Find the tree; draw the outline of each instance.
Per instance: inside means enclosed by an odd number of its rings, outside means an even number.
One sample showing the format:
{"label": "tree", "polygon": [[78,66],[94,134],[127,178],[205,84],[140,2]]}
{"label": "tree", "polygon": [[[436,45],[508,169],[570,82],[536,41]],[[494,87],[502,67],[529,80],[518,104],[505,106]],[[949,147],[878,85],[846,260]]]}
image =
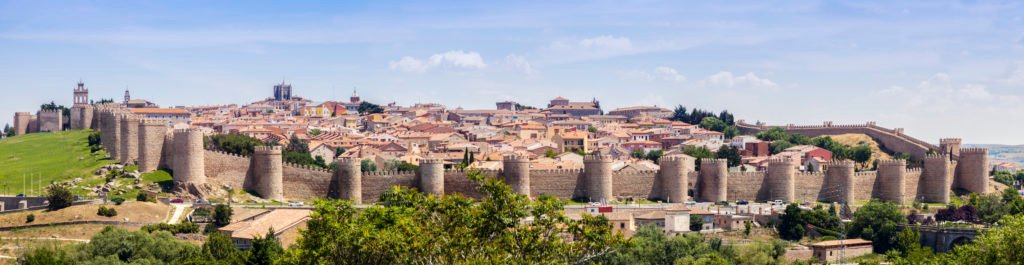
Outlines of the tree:
{"label": "tree", "polygon": [[1024,264],[1024,255],[1021,255],[1021,249],[1024,249],[1024,215],[1010,215],[1002,218],[999,222],[1001,224],[1000,228],[985,230],[981,235],[976,238],[972,244],[962,245],[954,248],[953,252],[939,257],[938,262],[942,264]]}
{"label": "tree", "polygon": [[383,113],[383,108],[378,105],[368,102],[364,101],[362,102],[361,102],[357,109],[358,113],[362,115],[372,114],[379,113]]}
{"label": "tree", "polygon": [[363,159],[360,164],[361,166],[361,171],[364,172],[375,172],[377,169],[377,165],[371,160],[367,159]]}
{"label": "tree", "polygon": [[752,231],[752,225],[750,221],[746,221],[745,223],[744,221],[744,235],[747,237],[749,237]]}
{"label": "tree", "polygon": [[699,215],[690,215],[690,225],[689,227],[690,231],[701,231],[703,227],[703,216]]}
{"label": "tree", "polygon": [[209,137],[209,141],[208,142],[214,149],[229,153],[247,156],[252,155],[256,146],[261,146],[266,145],[258,139],[250,137],[246,135],[238,134],[217,134]]}
{"label": "tree", "polygon": [[[503,181],[485,176],[479,171],[469,170],[466,174],[482,195],[481,199],[475,200],[455,194],[442,196],[429,196],[408,187],[393,187],[382,195],[378,204],[362,209],[357,209],[347,201],[331,199],[314,201],[315,208],[296,245],[290,248],[279,261],[284,264],[482,264],[591,263],[621,248],[624,242],[621,235],[612,232],[610,223],[602,216],[585,215],[579,220],[568,219],[561,211],[566,203],[552,196],[542,195],[533,200],[512,191]],[[522,222],[530,217],[533,222]]]}
{"label": "tree", "polygon": [[337,157],[346,152],[346,149],[342,147],[337,147],[335,150],[335,157]]}
{"label": "tree", "polygon": [[203,261],[201,248],[190,243],[175,239],[169,232],[159,231],[151,233],[143,231],[128,231],[111,227],[106,227],[90,239],[88,243],[70,245],[54,248],[46,247],[28,251],[19,257],[18,264],[181,264]]}
{"label": "tree", "polygon": [[892,203],[876,201],[872,201],[859,209],[854,215],[850,226],[849,237],[858,237],[872,241],[875,253],[884,253],[895,247],[897,239],[897,225],[908,223],[906,219],[900,211],[898,206]]}
{"label": "tree", "polygon": [[47,194],[46,196],[49,203],[47,209],[51,211],[59,210],[71,206],[74,201],[74,196],[70,190],[66,185],[60,184],[50,184],[47,189]]}
{"label": "tree", "polygon": [[871,159],[872,151],[870,147],[866,145],[859,145],[852,148],[850,152],[852,157],[851,157],[853,161],[863,165]]}
{"label": "tree", "polygon": [[742,163],[742,158],[739,151],[736,149],[727,145],[722,145],[718,150],[715,155],[718,158],[723,159],[727,159],[729,167],[733,167],[738,166]]}
{"label": "tree", "polygon": [[805,232],[800,215],[801,210],[795,203],[789,205],[786,207],[782,216],[780,216],[781,221],[777,228],[780,238],[792,241],[798,241],[803,238]]}
{"label": "tree", "polygon": [[716,158],[715,154],[708,149],[702,146],[699,147],[695,146],[685,146],[682,151],[683,153],[696,159],[695,166],[695,170],[700,170],[701,159],[706,158]]}
{"label": "tree", "polygon": [[555,158],[558,154],[557,152],[552,149],[548,149],[545,153],[544,156],[548,158]]}
{"label": "tree", "polygon": [[223,204],[218,204],[214,209],[214,225],[221,227],[225,226],[230,224],[231,219],[232,214],[233,216],[233,211],[231,207],[227,205]]}
{"label": "tree", "polygon": [[645,158],[648,160],[656,162],[658,161],[660,157],[664,155],[664,153],[662,150],[658,149],[659,150],[652,150],[646,154]]}
{"label": "tree", "polygon": [[702,119],[700,123],[700,127],[709,130],[722,132],[728,124],[719,119],[714,117],[707,117]]}
{"label": "tree", "polygon": [[14,137],[16,132],[13,127],[10,126],[10,124],[5,124],[3,131],[3,134],[7,137]]}
{"label": "tree", "polygon": [[246,263],[250,265],[269,265],[274,264],[274,262],[284,251],[272,228],[271,227],[265,236],[261,237],[258,236],[253,239],[251,253]]}
{"label": "tree", "polygon": [[208,235],[207,241],[203,244],[202,249],[204,254],[210,256],[215,260],[234,260],[230,263],[237,264],[245,260],[244,257],[240,257],[240,252],[232,242],[230,237],[221,233],[212,233]]}
{"label": "tree", "polygon": [[672,115],[669,120],[676,121],[687,122],[689,119],[689,115],[688,115],[686,107],[682,106],[683,105],[678,105],[674,110]]}
{"label": "tree", "polygon": [[644,150],[640,149],[634,149],[630,154],[631,157],[638,159],[643,159],[645,156]]}

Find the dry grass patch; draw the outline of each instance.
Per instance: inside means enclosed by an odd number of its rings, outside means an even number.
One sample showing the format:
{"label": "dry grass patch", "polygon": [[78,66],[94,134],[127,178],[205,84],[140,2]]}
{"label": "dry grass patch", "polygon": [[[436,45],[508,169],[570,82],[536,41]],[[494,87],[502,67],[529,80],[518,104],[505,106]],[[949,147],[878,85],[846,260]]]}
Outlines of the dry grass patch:
{"label": "dry grass patch", "polygon": [[[38,210],[9,213],[0,215],[0,226],[4,227],[17,226],[21,226],[31,224],[44,224],[74,221],[123,221],[145,223],[159,223],[167,219],[172,207],[165,205],[156,203],[129,201],[121,205],[107,204],[106,207],[113,207],[119,214],[113,217],[105,217],[97,215],[97,210],[103,204],[96,204],[78,205],[55,211]],[[26,217],[30,214],[35,214],[35,220],[31,223],[26,223]]]}

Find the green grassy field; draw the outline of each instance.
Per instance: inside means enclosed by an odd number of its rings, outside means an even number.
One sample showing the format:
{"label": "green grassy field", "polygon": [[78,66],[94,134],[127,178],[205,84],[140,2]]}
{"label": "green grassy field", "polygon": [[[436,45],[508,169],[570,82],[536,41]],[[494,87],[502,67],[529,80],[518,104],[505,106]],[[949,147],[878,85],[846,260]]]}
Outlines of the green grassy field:
{"label": "green grassy field", "polygon": [[41,188],[52,182],[77,178],[85,178],[91,176],[93,172],[102,166],[114,162],[105,158],[107,154],[103,151],[91,153],[87,143],[90,131],[84,130],[53,133],[40,133],[23,135],[0,140],[0,194],[11,195],[21,193],[32,195],[41,194]]}

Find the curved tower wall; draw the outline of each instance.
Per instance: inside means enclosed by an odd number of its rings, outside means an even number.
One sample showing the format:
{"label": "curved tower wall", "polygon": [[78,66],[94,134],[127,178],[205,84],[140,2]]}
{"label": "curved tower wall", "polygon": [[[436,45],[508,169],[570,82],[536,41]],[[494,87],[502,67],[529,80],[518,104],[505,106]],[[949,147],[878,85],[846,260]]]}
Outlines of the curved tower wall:
{"label": "curved tower wall", "polygon": [[607,155],[587,155],[584,159],[584,171],[586,179],[586,192],[591,202],[609,202],[614,201],[612,170],[612,165],[613,161],[611,157]]}
{"label": "curved tower wall", "polygon": [[880,184],[879,186],[880,190],[879,195],[881,200],[901,204],[905,203],[904,199],[906,192],[906,170],[907,164],[906,160],[900,159],[896,159],[894,160],[881,160],[878,162],[877,177]]}
{"label": "curved tower wall", "polygon": [[121,144],[119,156],[120,160],[123,164],[133,164],[137,162],[139,155],[139,136],[138,132],[140,119],[134,115],[127,114],[122,116],[121,123],[121,133],[120,142]]}
{"label": "curved tower wall", "polygon": [[962,139],[958,138],[941,138],[939,148],[941,149],[939,153],[946,154],[950,154],[954,157],[958,157],[960,155]]}
{"label": "curved tower wall", "polygon": [[958,187],[974,193],[985,194],[989,192],[988,183],[990,166],[989,168],[988,149],[984,148],[964,148],[959,150],[959,159],[957,162],[958,173],[957,178]]}
{"label": "curved tower wall", "polygon": [[203,135],[201,131],[188,129],[179,129],[174,131],[174,163],[172,167],[173,173],[173,181],[176,189],[181,187],[186,184],[192,184],[201,185],[206,183],[204,154],[203,141]]}
{"label": "curved tower wall", "polygon": [[172,130],[167,133],[165,133],[163,143],[162,153],[158,168],[169,169],[173,171],[175,155],[176,155],[175,149],[175,135]]}
{"label": "curved tower wall", "polygon": [[117,160],[123,163],[122,156],[122,145],[123,147],[122,138],[122,117],[120,113],[116,111],[112,111],[110,114],[111,116],[110,121],[111,140],[110,142],[111,148],[107,150],[110,154],[112,159]]}
{"label": "curved tower wall", "polygon": [[924,157],[923,162],[924,166],[920,182],[921,189],[919,192],[920,201],[932,203],[949,203],[950,199],[950,191],[952,179],[951,173],[951,162],[946,154],[931,154]]}
{"label": "curved tower wall", "polygon": [[826,195],[830,201],[847,204],[852,204],[854,201],[855,190],[854,173],[854,162],[847,160],[843,160],[841,161],[834,161],[826,164],[827,168],[825,174],[826,179],[824,191],[830,193]]}
{"label": "curved tower wall", "polygon": [[280,201],[284,201],[283,184],[283,169],[282,150],[280,146],[256,146],[251,161],[251,173],[243,185],[244,189],[252,191],[258,194],[265,199]]}
{"label": "curved tower wall", "polygon": [[144,119],[139,123],[138,144],[138,166],[140,172],[148,172],[156,170],[159,168],[163,152],[164,143],[167,127],[167,121],[159,120]]}
{"label": "curved tower wall", "polygon": [[684,155],[670,155],[661,157],[659,161],[660,168],[659,173],[661,180],[660,186],[662,187],[662,198],[671,203],[685,202],[689,200],[688,192],[689,180],[689,176],[694,170],[694,158]]}
{"label": "curved tower wall", "polygon": [[344,199],[348,200],[354,204],[362,204],[362,179],[361,160],[350,158],[340,158],[336,160],[336,167],[333,173],[333,178],[335,182],[335,186],[339,191],[337,195],[339,199]]}
{"label": "curved tower wall", "polygon": [[700,192],[700,198],[705,201],[717,202],[722,201],[727,201],[728,187],[728,161],[725,159],[711,159],[705,158],[701,160],[700,175],[699,173],[701,187]]}
{"label": "curved tower wall", "polygon": [[795,202],[795,174],[797,166],[797,162],[795,160],[788,158],[777,158],[769,161],[767,168],[767,180],[770,200],[781,200],[785,202]]}
{"label": "curved tower wall", "polygon": [[432,194],[437,196],[441,196],[445,193],[444,184],[444,173],[443,160],[439,159],[421,159],[419,167],[420,189],[426,194]]}
{"label": "curved tower wall", "polygon": [[517,155],[508,155],[503,158],[503,174],[505,181],[516,193],[530,197],[530,161],[528,157]]}
{"label": "curved tower wall", "polygon": [[23,135],[29,133],[29,124],[31,120],[32,114],[28,112],[16,112],[15,115],[14,125],[15,129],[15,135]]}

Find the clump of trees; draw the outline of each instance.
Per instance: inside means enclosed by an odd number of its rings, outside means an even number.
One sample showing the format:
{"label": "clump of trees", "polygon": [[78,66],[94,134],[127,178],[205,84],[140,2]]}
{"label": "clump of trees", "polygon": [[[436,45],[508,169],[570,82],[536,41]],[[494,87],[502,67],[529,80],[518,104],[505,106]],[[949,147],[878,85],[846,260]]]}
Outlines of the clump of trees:
{"label": "clump of trees", "polygon": [[1007,171],[1003,170],[997,170],[990,173],[991,177],[996,181],[1009,186],[1014,186],[1014,182],[1024,182],[1024,171],[1019,171],[1015,173],[1011,173]]}
{"label": "clump of trees", "polygon": [[657,150],[653,150],[646,152],[641,149],[636,149],[631,152],[631,157],[638,159],[644,159],[652,161],[657,162],[660,157],[664,155],[664,151],[659,149]]}
{"label": "clump of trees", "polygon": [[358,107],[358,113],[361,115],[373,114],[378,113],[383,113],[383,110],[384,111],[382,107],[376,104],[365,101],[362,101]]}
{"label": "clump of trees", "polygon": [[146,225],[141,228],[142,230],[147,232],[162,231],[166,231],[171,233],[175,235],[182,234],[199,233],[199,225],[194,223],[188,222],[183,223],[173,224],[169,224],[163,223]]}
{"label": "clump of trees", "polygon": [[[572,220],[562,214],[563,201],[548,195],[542,195],[532,201],[514,192],[500,180],[483,176],[479,171],[468,171],[467,176],[478,184],[478,190],[485,195],[478,201],[457,195],[429,196],[407,187],[395,187],[382,194],[378,204],[359,211],[345,200],[320,200],[313,203],[316,207],[299,241],[279,260],[284,264],[416,264],[487,263],[491,264],[590,263],[611,253],[622,246],[623,238],[613,232],[606,218],[585,215],[582,220]],[[532,223],[521,222],[526,218],[533,218]]]}
{"label": "clump of trees", "polygon": [[819,206],[811,210],[801,210],[797,204],[789,204],[780,217],[780,221],[776,228],[781,239],[793,241],[799,241],[808,234],[812,230],[818,234],[825,236],[837,237],[841,236],[845,229],[840,219],[836,216],[832,210],[826,211],[823,207]]}
{"label": "clump of trees", "polygon": [[673,121],[679,121],[691,124],[696,124],[705,129],[715,131],[722,132],[726,138],[731,138],[739,134],[738,128],[736,128],[734,115],[726,110],[722,111],[717,115],[712,112],[699,109],[693,109],[688,112],[686,107],[679,105],[673,110],[673,114],[669,119]]}
{"label": "clump of trees", "polygon": [[116,216],[118,214],[116,210],[112,207],[110,207],[100,206],[97,211],[97,215],[101,216],[110,217]]}
{"label": "clump of trees", "polygon": [[71,206],[74,201],[74,196],[71,191],[66,185],[62,184],[52,184],[47,187],[47,192],[46,196],[49,203],[47,209],[51,211],[59,210]]}
{"label": "clump of trees", "polygon": [[727,145],[722,145],[717,152],[713,152],[708,148],[701,146],[689,146],[683,147],[682,151],[683,153],[696,159],[695,164],[695,169],[699,171],[701,164],[701,159],[706,158],[710,158],[727,159],[729,167],[739,166],[742,162],[742,158],[738,150]]}
{"label": "clump of trees", "polygon": [[630,240],[630,244],[610,255],[599,259],[594,263],[607,264],[781,264],[787,242],[776,240],[765,242],[758,242],[737,247],[725,244],[719,239],[706,239],[694,233],[676,236],[666,236],[663,230],[654,226],[641,226]]}
{"label": "clump of trees", "polygon": [[871,201],[856,211],[850,224],[849,237],[858,237],[872,241],[875,253],[884,253],[894,248],[897,242],[898,229],[898,225],[907,224],[907,219],[899,209],[899,206],[893,203],[876,201]]}
{"label": "clump of trees", "polygon": [[854,146],[846,145],[835,141],[829,136],[822,136],[811,138],[803,135],[786,133],[784,129],[776,127],[765,130],[755,135],[758,139],[765,141],[770,141],[771,153],[776,154],[781,152],[788,148],[798,145],[813,145],[828,150],[833,153],[833,158],[838,159],[847,159],[864,165],[871,159],[872,151],[870,146],[862,144]]}
{"label": "clump of trees", "polygon": [[998,222],[1000,226],[983,231],[972,243],[958,246],[950,252],[939,254],[932,253],[930,249],[921,247],[917,242],[920,236],[915,229],[907,229],[901,232],[898,237],[899,246],[886,254],[886,259],[893,264],[952,264],[956,265],[991,264],[1024,264],[1024,255],[1020,254],[1024,241],[1024,214],[1002,216]]}

